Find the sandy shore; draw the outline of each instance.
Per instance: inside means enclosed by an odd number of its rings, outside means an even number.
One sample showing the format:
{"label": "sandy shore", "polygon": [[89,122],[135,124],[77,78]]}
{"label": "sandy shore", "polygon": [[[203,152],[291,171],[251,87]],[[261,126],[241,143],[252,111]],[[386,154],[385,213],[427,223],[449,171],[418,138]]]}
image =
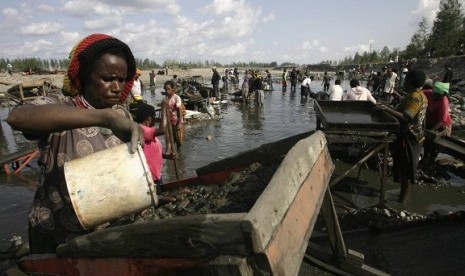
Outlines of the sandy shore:
{"label": "sandy shore", "polygon": [[[5,73],[0,73],[0,92],[6,92],[11,87],[19,83],[33,80],[48,79],[55,85],[62,88],[63,82],[63,73],[43,75],[23,75],[20,73],[15,73],[11,76]],[[156,82],[156,86],[162,85],[166,81],[171,79],[173,75],[177,75],[179,79],[195,76],[202,76],[204,80],[204,83],[209,84],[211,79],[212,73],[211,68],[197,68],[193,69],[169,69],[168,75],[157,75]],[[149,76],[150,70],[142,70],[141,80],[145,85],[149,85]],[[280,77],[282,72],[281,70],[269,70],[274,79]],[[239,69],[240,79],[242,81],[245,69]],[[219,74],[223,76],[225,68],[218,68]],[[264,77],[265,75],[264,71],[260,72]],[[153,69],[156,72],[160,69]]]}

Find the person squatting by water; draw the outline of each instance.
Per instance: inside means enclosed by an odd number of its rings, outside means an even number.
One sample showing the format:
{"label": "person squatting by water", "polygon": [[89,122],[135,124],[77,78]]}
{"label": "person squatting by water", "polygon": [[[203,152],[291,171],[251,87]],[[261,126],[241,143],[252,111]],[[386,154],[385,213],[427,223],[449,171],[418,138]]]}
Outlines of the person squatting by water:
{"label": "person squatting by water", "polygon": [[40,155],[38,163],[41,169],[37,188],[29,215],[29,241],[31,253],[54,253],[58,245],[80,235],[94,231],[84,229],[80,223],[72,206],[64,177],[64,163],[129,141],[131,154],[136,152],[138,144],[143,138],[140,126],[132,120],[129,112],[122,104],[126,102],[136,74],[136,66],[134,57],[129,47],[120,40],[104,34],[92,34],[79,42],[71,51],[69,57],[70,63],[63,82],[63,95],[42,96],[15,108],[9,115],[7,121],[13,129],[21,131],[26,138],[38,140]]}
{"label": "person squatting by water", "polygon": [[404,90],[407,94],[401,101],[395,110],[386,106],[379,106],[379,108],[386,111],[396,117],[400,123],[400,130],[394,143],[392,143],[390,148],[394,163],[393,170],[394,181],[401,183],[401,189],[398,201],[404,203],[408,200],[411,190],[411,186],[416,182],[416,172],[423,143],[425,139],[423,128],[428,102],[426,97],[421,88],[425,82],[426,77],[424,72],[420,70],[411,70],[406,74],[404,85]]}
{"label": "person squatting by water", "polygon": [[178,89],[178,94],[181,98],[182,101],[185,102],[186,107],[191,107],[188,109],[196,109],[198,110],[205,109],[206,105],[206,101],[198,91],[195,86],[194,86],[190,84],[185,80],[181,81],[181,85]]}

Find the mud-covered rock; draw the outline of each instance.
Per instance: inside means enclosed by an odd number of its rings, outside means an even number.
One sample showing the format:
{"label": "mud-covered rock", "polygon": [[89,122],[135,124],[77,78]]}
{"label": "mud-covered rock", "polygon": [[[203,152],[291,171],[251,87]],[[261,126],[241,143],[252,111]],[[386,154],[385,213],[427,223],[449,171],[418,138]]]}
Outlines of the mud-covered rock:
{"label": "mud-covered rock", "polygon": [[279,165],[278,163],[268,164],[265,166],[259,163],[254,163],[245,169],[239,172],[233,172],[228,180],[223,185],[197,185],[185,187],[181,187],[173,190],[162,192],[159,196],[159,206],[146,209],[132,217],[123,218],[111,224],[112,226],[130,223],[142,223],[167,218],[182,216],[206,214],[231,213],[240,213],[247,212],[251,209],[270,181]]}

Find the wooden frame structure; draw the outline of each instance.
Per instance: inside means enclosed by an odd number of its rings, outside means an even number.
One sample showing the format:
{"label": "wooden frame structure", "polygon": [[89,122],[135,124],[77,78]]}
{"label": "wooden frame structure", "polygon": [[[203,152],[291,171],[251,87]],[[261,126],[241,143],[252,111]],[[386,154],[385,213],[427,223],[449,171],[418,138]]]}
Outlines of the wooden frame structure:
{"label": "wooden frame structure", "polygon": [[61,89],[53,84],[51,79],[46,78],[44,79],[34,80],[23,82],[13,86],[7,90],[8,103],[10,106],[10,101],[11,101],[17,104],[23,104],[25,101],[32,100],[38,97],[48,95],[52,90],[56,90]]}
{"label": "wooden frame structure", "polygon": [[36,147],[32,149],[28,149],[20,151],[4,156],[0,158],[0,165],[6,174],[11,174],[13,171],[14,175],[18,173],[27,166],[28,166],[31,161],[39,155],[39,151]]}
{"label": "wooden frame structure", "polygon": [[[297,275],[303,259],[313,227],[321,209],[329,233],[334,255],[341,267],[358,275],[384,275],[383,273],[363,265],[363,257],[345,248],[328,185],[334,166],[330,157],[325,136],[320,130],[300,141],[301,135],[266,145],[235,157],[237,164],[228,160],[207,166],[197,172],[200,176],[169,183],[167,189],[200,183],[205,184],[222,183],[230,177],[234,170],[248,159],[248,164],[259,160],[266,161],[266,156],[273,155],[275,159],[280,157],[284,147],[290,148],[267,186],[249,212],[243,213],[200,215],[160,220],[142,224],[127,225],[109,228],[76,238],[58,247],[56,255],[31,255],[19,260],[18,267],[25,273],[35,273],[77,275],[113,275],[116,268],[119,275],[152,275],[157,274],[172,275],[185,270],[212,275]],[[209,172],[222,167],[224,169]],[[357,262],[352,261],[356,255]],[[276,149],[274,154],[270,149]]]}

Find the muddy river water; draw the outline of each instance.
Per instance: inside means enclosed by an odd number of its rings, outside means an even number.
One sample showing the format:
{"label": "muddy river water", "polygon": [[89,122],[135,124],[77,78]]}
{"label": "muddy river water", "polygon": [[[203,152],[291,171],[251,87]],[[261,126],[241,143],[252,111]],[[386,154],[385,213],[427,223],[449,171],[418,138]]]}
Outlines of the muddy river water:
{"label": "muddy river water", "polygon": [[[210,163],[249,149],[255,148],[264,143],[271,142],[314,129],[316,125],[316,116],[312,99],[301,100],[299,86],[296,92],[282,91],[279,83],[275,83],[275,90],[271,92],[265,92],[264,106],[260,107],[232,102],[220,105],[221,119],[217,120],[198,122],[186,126],[186,136],[185,143],[180,150],[177,165],[181,178],[195,175],[195,169]],[[0,240],[16,235],[21,235],[27,241],[27,212],[33,196],[37,171],[37,167],[34,163],[31,168],[27,168],[17,175],[10,175],[0,174]],[[415,187],[410,202],[406,205],[402,206],[395,202],[399,191],[399,186],[392,183],[391,178],[388,179],[386,194],[387,203],[390,207],[407,209],[424,214],[439,210],[443,212],[465,210],[465,194],[460,192],[465,186],[463,179],[456,177],[450,180],[450,185],[437,189],[425,187]],[[376,204],[379,196],[379,178],[376,172],[363,170],[359,179],[350,175],[348,179],[337,185],[334,189],[334,198],[338,205],[348,205],[359,208]],[[19,133],[15,133],[4,121],[8,113],[8,107],[0,107],[1,126],[0,131],[0,153],[3,155],[32,146]],[[163,171],[163,178],[165,182],[175,179],[174,165],[172,161],[166,160]],[[158,102],[163,98],[158,88],[154,94],[147,93],[143,97],[150,103]],[[337,170],[345,168],[349,166],[333,157]],[[321,81],[314,81],[312,85],[313,92],[322,90]],[[343,81],[343,89],[348,89],[348,81]]]}

